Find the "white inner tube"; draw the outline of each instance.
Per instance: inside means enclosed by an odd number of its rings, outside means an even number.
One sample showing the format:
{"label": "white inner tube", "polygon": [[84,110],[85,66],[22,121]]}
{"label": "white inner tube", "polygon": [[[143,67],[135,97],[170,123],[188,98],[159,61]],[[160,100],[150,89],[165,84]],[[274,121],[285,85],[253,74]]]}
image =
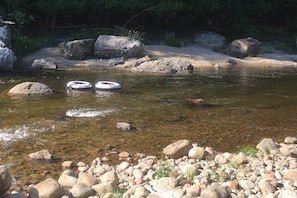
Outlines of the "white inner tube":
{"label": "white inner tube", "polygon": [[92,88],[92,84],[90,82],[84,81],[72,81],[68,82],[66,86],[68,90],[69,89],[88,89]]}
{"label": "white inner tube", "polygon": [[119,83],[110,81],[100,81],[96,83],[95,86],[96,89],[107,90],[112,90],[121,89],[121,85]]}

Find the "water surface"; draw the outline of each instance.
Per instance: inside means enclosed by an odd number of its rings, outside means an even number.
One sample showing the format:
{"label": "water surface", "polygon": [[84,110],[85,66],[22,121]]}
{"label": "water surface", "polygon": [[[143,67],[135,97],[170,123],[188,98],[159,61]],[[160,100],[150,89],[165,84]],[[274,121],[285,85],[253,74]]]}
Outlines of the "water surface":
{"label": "water surface", "polygon": [[[12,163],[16,164],[11,168],[12,175],[29,180],[42,178],[48,176],[55,176],[61,173],[60,162],[54,163],[30,163],[26,158],[28,154],[43,149],[47,149],[56,157],[62,160],[81,160],[89,163],[98,156],[102,157],[106,150],[106,146],[110,144],[119,151],[127,151],[133,154],[138,152],[157,155],[161,154],[163,148],[171,142],[181,139],[188,139],[202,146],[211,146],[220,151],[236,151],[245,145],[251,144],[256,145],[263,137],[270,137],[277,141],[281,141],[287,136],[297,136],[297,122],[297,69],[291,68],[253,68],[238,67],[234,68],[206,68],[196,69],[193,75],[173,76],[152,75],[131,73],[119,70],[102,70],[102,69],[24,73],[8,73],[0,74],[0,138],[1,144],[0,163]],[[50,96],[18,98],[6,96],[7,91],[15,85],[24,81],[37,81],[48,85],[55,93]],[[119,82],[122,88],[119,92],[95,92],[94,90],[82,92],[66,92],[65,87],[70,80],[89,80],[93,85],[100,80],[107,80]],[[115,124],[122,121],[131,122],[136,129],[132,132],[121,132],[116,129]],[[188,104],[187,99],[202,98],[212,105],[206,108]]]}

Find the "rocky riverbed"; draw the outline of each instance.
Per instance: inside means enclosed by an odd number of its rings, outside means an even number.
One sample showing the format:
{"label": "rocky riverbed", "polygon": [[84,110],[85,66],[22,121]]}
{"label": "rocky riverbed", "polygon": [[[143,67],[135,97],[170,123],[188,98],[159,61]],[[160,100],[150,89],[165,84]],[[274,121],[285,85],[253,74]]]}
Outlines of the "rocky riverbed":
{"label": "rocky riverbed", "polygon": [[[113,151],[103,157],[94,159],[90,165],[83,162],[65,161],[61,163],[61,174],[58,179],[49,177],[40,182],[19,185],[17,180],[10,178],[7,167],[2,164],[1,169],[1,193],[6,193],[5,198],[40,197],[48,198],[63,197],[99,197],[132,197],[136,198],[147,197],[154,198],[161,197],[188,198],[200,197],[205,198],[246,198],[259,198],[263,197],[276,198],[297,198],[297,137],[287,137],[282,143],[275,142],[270,138],[263,139],[255,148],[251,147],[244,148],[238,153],[218,152],[213,148],[200,146],[187,140],[180,140],[169,145],[163,149],[164,159],[139,153],[134,155],[124,152],[116,153],[121,161],[116,165],[109,165],[109,156]],[[130,161],[135,157],[137,161]],[[13,186],[9,187],[12,180]]]}

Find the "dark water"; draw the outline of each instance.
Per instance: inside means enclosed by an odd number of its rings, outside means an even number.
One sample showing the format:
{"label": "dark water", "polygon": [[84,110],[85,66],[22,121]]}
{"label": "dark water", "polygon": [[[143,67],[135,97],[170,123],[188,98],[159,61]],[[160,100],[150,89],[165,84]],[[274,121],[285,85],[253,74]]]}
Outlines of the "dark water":
{"label": "dark water", "polygon": [[[26,160],[27,154],[43,149],[47,149],[56,157],[62,160],[81,160],[87,163],[98,156],[102,157],[100,150],[105,150],[108,144],[112,145],[119,151],[127,151],[133,154],[139,152],[159,155],[167,144],[180,139],[188,139],[201,145],[214,147],[217,151],[236,151],[244,145],[257,144],[263,137],[270,137],[277,141],[281,141],[287,136],[297,136],[297,69],[291,68],[231,68],[227,69],[203,68],[196,70],[193,75],[179,76],[170,76],[135,74],[127,72],[114,70],[90,70],[62,71],[31,73],[5,73],[0,75],[0,139],[1,143],[0,164],[9,163],[15,163],[10,169],[12,175],[23,179],[27,181],[50,176],[54,177],[61,173],[60,162],[54,163],[33,163]],[[101,80],[119,81],[123,88],[118,92],[76,92],[66,93],[65,86],[69,80],[87,80],[94,84]],[[7,91],[15,85],[24,81],[36,81],[47,84],[55,93],[51,96],[19,98],[6,96]],[[133,132],[120,132],[115,127],[116,123],[122,121],[131,122],[137,130]],[[194,98],[202,98],[213,106],[203,108],[191,105],[186,100]],[[65,117],[66,111],[86,111],[89,116],[98,113],[96,117]]]}

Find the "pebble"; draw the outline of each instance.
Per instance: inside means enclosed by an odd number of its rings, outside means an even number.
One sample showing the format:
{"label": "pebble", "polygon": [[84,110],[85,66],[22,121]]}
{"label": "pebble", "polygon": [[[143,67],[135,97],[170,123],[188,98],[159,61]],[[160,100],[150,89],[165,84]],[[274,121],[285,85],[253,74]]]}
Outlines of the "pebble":
{"label": "pebble", "polygon": [[[83,162],[78,162],[75,171],[74,161],[66,161],[62,163],[62,168],[65,169],[61,174],[58,181],[51,178],[32,186],[31,189],[37,189],[39,194],[49,194],[54,193],[61,197],[69,197],[70,193],[75,197],[89,197],[93,198],[104,197],[113,197],[114,192],[120,189],[124,190],[123,197],[137,198],[142,197],[157,198],[162,197],[193,198],[197,197],[204,198],[220,197],[227,198],[297,198],[297,159],[295,153],[297,149],[297,138],[293,137],[287,137],[282,143],[278,143],[269,138],[263,139],[257,146],[258,150],[257,157],[248,156],[242,153],[221,153],[210,147],[198,147],[196,143],[189,146],[186,140],[175,142],[167,158],[160,159],[155,156],[137,155],[137,161],[131,162],[123,161],[114,167],[106,163],[102,163],[103,159],[97,158],[92,161],[90,165]],[[136,157],[125,151],[120,153],[122,158]],[[31,190],[30,193],[33,197],[36,192]],[[179,157],[181,150],[184,155]],[[22,194],[18,191],[13,193]],[[174,150],[179,153],[174,154]]]}

